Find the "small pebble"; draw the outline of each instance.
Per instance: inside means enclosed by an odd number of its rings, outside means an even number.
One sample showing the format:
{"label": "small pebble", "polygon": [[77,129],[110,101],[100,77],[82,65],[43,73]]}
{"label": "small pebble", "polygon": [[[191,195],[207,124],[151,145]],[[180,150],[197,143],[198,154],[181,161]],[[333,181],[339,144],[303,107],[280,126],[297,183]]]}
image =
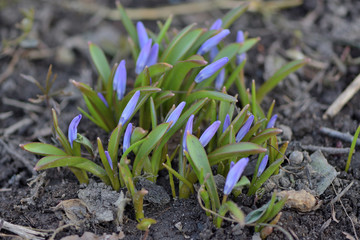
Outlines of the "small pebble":
{"label": "small pebble", "polygon": [[294,151],[290,154],[289,159],[291,164],[300,165],[303,161],[304,157],[302,152],[298,151]]}
{"label": "small pebble", "polygon": [[240,226],[240,224],[236,224],[232,229],[232,235],[237,236],[237,235],[241,235],[243,232],[243,228],[244,227]]}
{"label": "small pebble", "polygon": [[285,177],[281,177],[283,178],[280,178],[279,183],[282,187],[286,188],[290,187],[291,183],[289,179]]}
{"label": "small pebble", "polygon": [[282,131],[282,139],[288,141],[290,141],[292,138],[293,133],[292,132],[291,128],[289,126],[283,125],[282,124],[278,126],[280,127],[278,128],[282,129],[283,133]]}

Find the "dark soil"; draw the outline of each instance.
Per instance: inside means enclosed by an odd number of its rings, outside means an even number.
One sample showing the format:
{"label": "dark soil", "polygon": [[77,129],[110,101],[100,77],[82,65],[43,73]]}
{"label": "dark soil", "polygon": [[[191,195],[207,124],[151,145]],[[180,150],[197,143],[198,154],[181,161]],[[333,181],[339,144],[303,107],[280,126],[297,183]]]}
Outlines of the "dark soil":
{"label": "dark soil", "polygon": [[[54,230],[65,224],[63,215],[52,209],[62,201],[78,198],[79,183],[67,169],[55,169],[47,171],[45,176],[29,187],[29,178],[34,178],[39,174],[32,169],[38,158],[21,150],[19,144],[37,140],[52,141],[50,107],[56,107],[61,113],[59,117],[61,128],[66,129],[67,125],[78,112],[76,107],[83,102],[78,91],[69,82],[69,78],[92,84],[97,80],[87,49],[87,40],[100,44],[114,62],[131,56],[126,48],[126,33],[120,21],[112,21],[95,14],[90,14],[79,8],[71,8],[67,2],[75,2],[81,5],[98,5],[115,9],[113,1],[80,0],[74,1],[0,1],[0,32],[1,40],[16,38],[21,33],[14,25],[22,20],[20,9],[35,8],[35,24],[29,38],[38,43],[32,47],[14,47],[5,49],[4,44],[0,47],[0,218],[11,223],[38,229]],[[261,12],[250,12],[245,14],[233,25],[231,38],[235,39],[234,33],[239,29],[246,30],[251,37],[261,36],[260,44],[248,53],[246,72],[247,82],[254,78],[259,85],[278,67],[278,63],[290,59],[291,52],[302,53],[312,60],[308,65],[286,79],[267,96],[263,104],[264,110],[269,107],[272,100],[276,100],[275,111],[279,116],[276,126],[290,130],[283,138],[291,138],[287,155],[294,151],[303,151],[309,147],[332,147],[337,149],[350,147],[350,143],[321,133],[321,127],[327,127],[341,132],[354,134],[360,120],[360,95],[356,94],[334,118],[323,119],[323,115],[329,106],[360,72],[359,64],[360,50],[360,2],[356,0],[304,0],[303,5],[274,12],[267,11],[270,7],[264,5]],[[355,239],[360,232],[360,154],[355,153],[348,173],[344,172],[347,154],[334,154],[323,152],[328,161],[339,174],[325,192],[317,197],[323,204],[318,208],[305,213],[289,208],[284,208],[278,225],[287,231],[296,239]],[[255,235],[253,227],[240,228],[236,225],[226,222],[222,228],[216,229],[199,205],[195,196],[185,200],[176,199],[164,204],[147,203],[144,209],[146,217],[153,218],[158,222],[149,229],[148,239],[251,239]],[[97,223],[88,221],[78,227],[70,226],[59,231],[54,239],[91,232],[99,235],[123,232],[125,239],[141,239],[145,233],[137,229],[133,210],[130,205],[126,207],[124,221],[119,230],[114,223]],[[72,95],[62,95],[55,97],[53,102],[27,106],[28,98],[35,98],[40,92],[35,85],[23,79],[20,74],[30,75],[44,83],[49,64],[53,64],[53,72],[58,74],[54,89],[62,89]],[[225,13],[222,9],[191,15],[184,15],[174,17],[174,26],[181,27],[194,21],[207,26]],[[254,206],[254,199],[243,195],[233,199],[247,213],[268,201],[271,193],[266,193]],[[84,118],[78,129],[94,142],[97,135],[106,140],[108,135]],[[145,1],[121,1],[125,6],[138,7],[151,7],[174,4],[181,1]],[[171,195],[168,180],[165,173],[157,182]],[[277,227],[267,239],[286,239],[284,234]],[[352,182],[351,186],[333,206],[330,202]],[[0,228],[0,239],[13,234]],[[146,21],[146,25],[156,30],[154,21]],[[289,188],[280,184],[276,188],[281,191]],[[297,178],[306,178],[304,173]]]}

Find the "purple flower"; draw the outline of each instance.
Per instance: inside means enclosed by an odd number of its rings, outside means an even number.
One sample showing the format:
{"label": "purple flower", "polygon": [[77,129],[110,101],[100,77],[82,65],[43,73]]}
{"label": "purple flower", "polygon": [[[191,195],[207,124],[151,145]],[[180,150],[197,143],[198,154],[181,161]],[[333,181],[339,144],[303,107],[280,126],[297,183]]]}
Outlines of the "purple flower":
{"label": "purple flower", "polygon": [[217,19],[212,25],[209,29],[210,30],[219,30],[221,28],[222,24],[222,20],[221,19]]}
{"label": "purple flower", "polygon": [[194,81],[197,83],[199,83],[210,77],[216,72],[224,66],[230,60],[226,57],[224,57],[210,64],[202,69],[197,76],[196,76]]}
{"label": "purple flower", "polygon": [[214,47],[223,39],[229,34],[230,34],[230,31],[227,29],[223,30],[221,32],[214,36],[210,38],[202,44],[198,51],[197,52],[198,55],[202,55],[210,51],[210,49]]}
{"label": "purple flower", "polygon": [[136,67],[135,71],[138,75],[139,74],[142,72],[146,65],[150,54],[151,49],[152,41],[153,40],[149,39],[140,52],[136,63]]}
{"label": "purple flower", "polygon": [[129,119],[133,113],[135,109],[140,96],[140,91],[136,91],[135,93],[129,101],[123,111],[119,120],[119,123],[117,124],[121,124],[123,127],[125,124]]}
{"label": "purple flower", "polygon": [[236,141],[237,143],[241,141],[248,132],[249,131],[254,119],[254,116],[252,115],[251,114],[245,123],[241,128],[237,134],[236,137]]}
{"label": "purple flower", "polygon": [[223,132],[229,127],[230,123],[230,118],[229,114],[227,114],[224,121],[223,128]]}
{"label": "purple flower", "polygon": [[210,50],[209,55],[210,62],[214,62],[213,61],[219,52],[218,47],[216,46],[214,47]]}
{"label": "purple flower", "polygon": [[244,43],[245,38],[244,35],[243,31],[239,30],[237,33],[236,42],[239,43]]}
{"label": "purple flower", "polygon": [[257,174],[257,178],[258,176],[259,178],[264,171],[267,165],[268,161],[268,155],[266,154],[263,158],[259,166]]}
{"label": "purple flower", "polygon": [[275,124],[277,118],[277,114],[276,114],[272,116],[269,121],[266,127],[267,128],[272,128],[276,125]]}
{"label": "purple flower", "polygon": [[97,94],[100,100],[104,103],[106,107],[109,107],[107,102],[105,98],[101,92],[98,92]]}
{"label": "purple flower", "polygon": [[221,70],[217,76],[215,80],[215,88],[218,90],[220,90],[222,87],[224,83],[225,77],[225,70],[224,68],[222,69]]}
{"label": "purple flower", "polygon": [[183,150],[187,151],[187,149],[186,138],[188,133],[191,134],[192,134],[193,124],[194,115],[191,115],[188,120],[186,125],[185,128],[183,136],[183,141],[182,146],[183,144]]}
{"label": "purple flower", "polygon": [[108,162],[112,170],[113,170],[113,165],[112,160],[110,156],[108,151],[104,150],[106,151],[104,151]]}
{"label": "purple flower", "polygon": [[218,120],[216,121],[206,129],[200,137],[199,140],[203,147],[205,147],[210,141],[217,131],[221,123],[222,122]]}
{"label": "purple flower", "polygon": [[132,125],[133,124],[129,123],[126,129],[124,134],[123,145],[123,154],[124,154],[126,150],[130,147],[130,143],[132,132]]}
{"label": "purple flower", "polygon": [[184,107],[186,103],[184,101],[180,103],[173,111],[167,119],[166,122],[167,123],[171,121],[172,121],[172,123],[170,127],[171,128],[176,122],[181,114]]}
{"label": "purple flower", "polygon": [[74,117],[69,125],[68,132],[68,139],[71,146],[72,149],[73,147],[73,142],[77,137],[77,128],[80,121],[82,117],[82,115],[80,114],[75,117]]}
{"label": "purple flower", "polygon": [[231,166],[230,164],[230,169],[226,178],[224,189],[224,193],[225,195],[229,195],[236,184],[239,180],[241,175],[243,172],[249,161],[249,158],[242,158],[235,164],[232,162]]}
{"label": "purple flower", "polygon": [[146,66],[148,66],[148,67],[153,65],[157,63],[158,59],[159,46],[156,42],[152,47],[148,58],[147,61]]}
{"label": "purple flower", "polygon": [[140,49],[142,49],[145,45],[148,42],[149,38],[147,34],[146,30],[142,22],[140,21],[138,21],[136,26],[137,30],[138,38]]}
{"label": "purple flower", "polygon": [[246,53],[241,53],[243,54],[238,54],[236,55],[236,59],[237,65],[240,65],[246,58]]}
{"label": "purple flower", "polygon": [[126,64],[125,60],[122,60],[118,66],[115,73],[113,81],[113,88],[114,92],[116,89],[117,93],[117,96],[118,100],[124,99],[123,98],[125,94],[126,87],[127,73],[125,64]]}

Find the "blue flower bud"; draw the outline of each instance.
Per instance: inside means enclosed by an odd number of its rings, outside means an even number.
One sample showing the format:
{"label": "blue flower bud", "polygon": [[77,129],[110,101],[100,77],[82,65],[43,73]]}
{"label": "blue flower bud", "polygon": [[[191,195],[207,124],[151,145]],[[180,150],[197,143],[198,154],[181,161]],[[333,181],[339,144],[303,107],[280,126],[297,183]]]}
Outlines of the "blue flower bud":
{"label": "blue flower bud", "polygon": [[245,123],[241,128],[237,134],[236,137],[236,141],[237,143],[241,141],[248,132],[249,131],[254,119],[254,116],[252,115],[251,114]]}
{"label": "blue flower bud", "polygon": [[222,20],[221,19],[217,19],[212,25],[209,29],[210,30],[219,30],[221,28],[222,24]]}
{"label": "blue flower bud", "polygon": [[186,103],[184,101],[180,103],[173,111],[167,119],[166,122],[167,123],[171,121],[172,121],[172,123],[170,127],[171,128],[176,122],[180,116],[184,107]]}
{"label": "blue flower bud", "polygon": [[123,111],[119,120],[119,123],[117,124],[121,124],[123,127],[125,124],[129,119],[133,113],[135,109],[140,96],[140,91],[136,91],[135,93],[129,101]]}
{"label": "blue flower bud", "polygon": [[257,178],[258,176],[259,178],[264,171],[267,165],[268,161],[268,155],[266,154],[263,158],[259,166],[257,174]]}
{"label": "blue flower bud", "polygon": [[125,64],[126,64],[125,60],[122,60],[118,66],[114,75],[113,84],[113,88],[114,92],[116,89],[117,93],[117,97],[119,101],[120,100],[124,97],[126,89],[127,73]]}
{"label": "blue flower bud", "polygon": [[197,52],[198,55],[202,55],[210,51],[210,49],[214,47],[223,39],[229,34],[230,34],[230,31],[227,29],[223,30],[221,32],[214,36],[210,38],[202,44],[198,51]]}
{"label": "blue flower bud", "polygon": [[135,71],[138,75],[139,74],[142,72],[146,65],[149,57],[150,55],[152,41],[150,38],[148,41],[141,50],[138,57],[136,64],[136,68]]}
{"label": "blue flower bud", "polygon": [[215,80],[215,88],[218,90],[220,90],[223,86],[225,78],[225,70],[224,68],[222,69],[221,70],[217,76]]}
{"label": "blue flower bud", "polygon": [[129,123],[125,131],[123,141],[123,152],[124,154],[126,150],[130,147],[130,143],[132,132],[132,125],[133,124]]}
{"label": "blue flower bud", "polygon": [[104,151],[108,162],[112,170],[113,170],[113,165],[112,160],[108,151],[104,150],[106,151]]}
{"label": "blue flower bud", "polygon": [[80,121],[82,117],[82,115],[80,114],[75,117],[74,117],[69,125],[68,132],[68,139],[71,146],[72,149],[73,147],[73,142],[77,137],[77,128]]}
{"label": "blue flower bud", "polygon": [[197,83],[199,83],[210,77],[225,65],[230,60],[226,57],[224,57],[210,64],[202,69],[197,76],[196,76],[194,81]]}
{"label": "blue flower bud", "polygon": [[241,53],[243,54],[237,54],[236,57],[236,61],[237,65],[240,65],[246,58],[246,53]]}
{"label": "blue flower bud", "polygon": [[244,43],[245,38],[244,35],[243,31],[239,30],[237,33],[236,42],[239,43]]}
{"label": "blue flower bud", "polygon": [[217,131],[221,123],[222,122],[218,120],[216,121],[206,129],[200,137],[199,140],[203,147],[205,147],[210,141]]}
{"label": "blue flower bud", "polygon": [[225,195],[229,195],[238,181],[239,181],[240,177],[242,174],[249,161],[249,158],[242,158],[235,164],[232,162],[230,169],[226,178],[224,189],[224,193]]}
{"label": "blue flower bud", "polygon": [[276,114],[272,116],[269,121],[266,127],[267,128],[272,128],[276,125],[275,124],[277,118],[277,114]]}
{"label": "blue flower bud", "polygon": [[188,120],[186,125],[185,128],[183,136],[183,140],[182,147],[183,145],[183,150],[187,151],[187,149],[186,138],[188,133],[191,134],[192,134],[193,124],[194,115],[191,115]]}
{"label": "blue flower bud", "polygon": [[223,132],[229,127],[230,123],[230,118],[229,114],[227,114],[224,121],[223,127],[223,131],[221,132]]}
{"label": "blue flower bud", "polygon": [[156,64],[158,60],[159,46],[156,42],[152,47],[147,61],[146,66],[148,66],[148,67],[153,65]]}
{"label": "blue flower bud", "polygon": [[98,92],[97,94],[100,100],[104,103],[106,107],[109,107],[107,102],[105,98],[101,92]]}
{"label": "blue flower bud", "polygon": [[211,49],[209,53],[209,56],[210,62],[214,62],[213,61],[219,52],[218,47],[216,46],[212,48]]}
{"label": "blue flower bud", "polygon": [[142,22],[140,21],[138,21],[136,26],[137,30],[138,38],[140,49],[142,49],[145,45],[148,42],[149,38],[147,34],[146,30]]}

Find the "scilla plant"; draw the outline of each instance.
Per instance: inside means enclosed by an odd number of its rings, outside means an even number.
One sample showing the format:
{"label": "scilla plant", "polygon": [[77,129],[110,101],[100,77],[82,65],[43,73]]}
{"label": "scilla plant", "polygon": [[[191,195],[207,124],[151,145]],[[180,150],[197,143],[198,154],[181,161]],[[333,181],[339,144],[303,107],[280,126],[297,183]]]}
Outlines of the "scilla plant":
{"label": "scilla plant", "polygon": [[[34,168],[40,170],[57,167],[69,167],[74,173],[81,183],[88,183],[87,171],[98,177],[117,191],[125,186],[132,197],[136,218],[143,226],[154,222],[146,218],[143,211],[143,197],[147,193],[146,189],[135,189],[136,181],[140,176],[156,182],[159,170],[168,169],[171,189],[174,197],[186,198],[195,192],[194,184],[199,182],[201,186],[198,193],[209,215],[213,217],[215,225],[219,228],[228,211],[241,224],[260,224],[269,222],[281,210],[284,200],[278,201],[274,195],[268,204],[246,217],[238,206],[227,197],[231,194],[238,196],[240,187],[250,195],[256,194],[263,183],[273,174],[277,172],[284,159],[287,143],[279,144],[277,135],[282,131],[274,127],[277,115],[272,115],[274,103],[270,106],[266,116],[260,105],[265,95],[285,77],[305,64],[304,60],[291,62],[279,70],[256,91],[254,81],[250,91],[246,89],[243,69],[246,62],[245,52],[258,42],[259,38],[248,38],[242,31],[238,31],[236,42],[225,46],[223,39],[230,34],[229,26],[247,9],[246,3],[232,10],[222,19],[215,21],[209,29],[195,28],[195,24],[186,27],[174,35],[169,32],[172,18],[168,18],[164,24],[159,23],[159,34],[151,33],[140,21],[134,25],[119,2],[118,7],[124,25],[130,36],[130,44],[133,58],[136,63],[134,89],[126,89],[127,71],[125,59],[111,68],[102,50],[93,43],[89,43],[90,55],[99,74],[99,81],[95,90],[86,84],[71,80],[82,93],[88,111],[78,108],[81,113],[101,128],[110,133],[107,146],[97,137],[97,151],[94,151],[91,141],[76,131],[82,115],[77,115],[69,125],[68,139],[58,126],[58,121],[55,111],[53,111],[54,128],[62,149],[46,143],[30,143],[20,146],[26,150],[42,156]],[[222,201],[216,186],[213,173],[215,171],[227,178]],[[258,159],[251,181],[244,176],[239,179],[248,162],[256,158],[256,154]],[[228,95],[227,90],[235,83],[239,93],[235,96]],[[138,112],[138,128],[130,121]],[[180,180],[177,195],[173,176]],[[182,136],[182,141],[174,142],[175,136]],[[81,144],[90,154],[81,152]],[[134,159],[127,159],[130,152],[134,154]],[[95,163],[99,157],[103,166]],[[177,159],[177,167],[172,167]],[[242,104],[239,108],[238,98]]]}

